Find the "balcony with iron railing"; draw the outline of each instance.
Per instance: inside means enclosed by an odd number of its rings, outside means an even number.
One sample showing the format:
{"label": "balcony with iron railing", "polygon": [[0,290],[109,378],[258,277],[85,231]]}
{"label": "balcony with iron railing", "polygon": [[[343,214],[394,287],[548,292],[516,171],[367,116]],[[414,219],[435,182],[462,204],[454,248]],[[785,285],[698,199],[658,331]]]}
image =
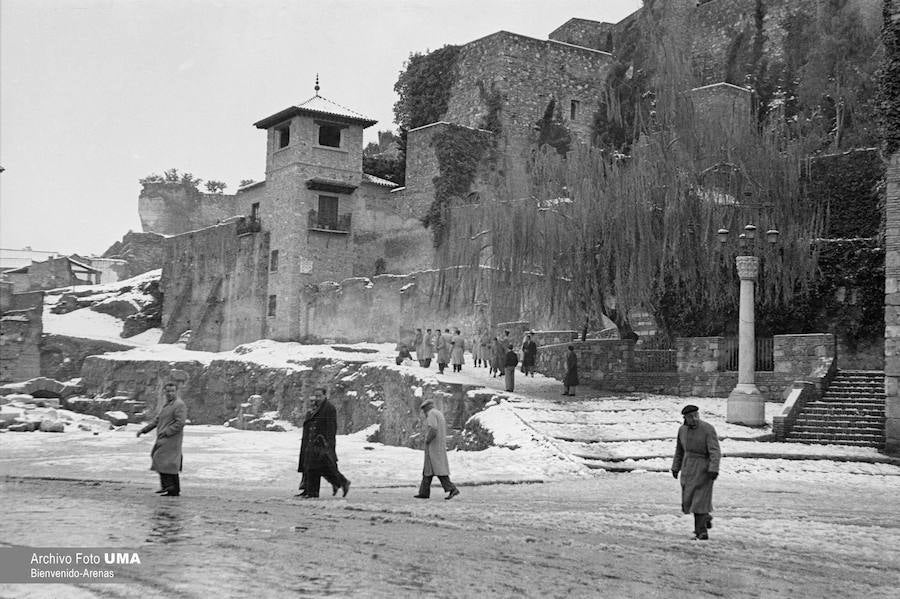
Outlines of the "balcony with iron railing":
{"label": "balcony with iron railing", "polygon": [[236,234],[240,236],[248,234],[257,233],[261,231],[261,219],[257,216],[251,215],[242,217],[237,221],[236,228]]}
{"label": "balcony with iron railing", "polygon": [[351,213],[333,215],[320,215],[315,209],[309,210],[308,221],[308,230],[347,234],[350,232],[351,220]]}

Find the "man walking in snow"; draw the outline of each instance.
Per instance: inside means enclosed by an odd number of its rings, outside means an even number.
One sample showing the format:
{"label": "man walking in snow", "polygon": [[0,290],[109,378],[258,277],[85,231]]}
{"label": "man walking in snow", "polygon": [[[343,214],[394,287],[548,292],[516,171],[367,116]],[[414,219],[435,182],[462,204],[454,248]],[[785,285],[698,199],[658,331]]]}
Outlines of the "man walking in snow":
{"label": "man walking in snow", "polygon": [[708,540],[708,529],[712,527],[712,498],[713,484],[718,476],[721,456],[717,434],[713,426],[699,419],[698,406],[688,405],[683,408],[684,424],[679,428],[674,458],[671,471],[674,478],[678,479],[680,472],[682,492],[682,510],[684,514],[694,513],[694,534],[696,540]]}
{"label": "man walking in snow", "polygon": [[339,470],[337,465],[336,446],[337,415],[335,407],[329,402],[325,388],[316,388],[312,400],[312,409],[304,424],[304,436],[308,429],[309,439],[301,465],[306,475],[306,482],[304,498],[315,498],[319,496],[321,478],[325,477],[332,486],[332,495],[336,494],[339,488],[346,497],[351,483]]}
{"label": "man walking in snow", "polygon": [[420,407],[425,414],[425,447],[423,475],[419,490],[414,498],[425,499],[430,498],[430,488],[434,476],[438,477],[444,491],[449,494],[444,498],[449,500],[459,495],[459,491],[450,480],[449,473],[449,467],[446,449],[446,424],[443,414],[435,408],[432,399],[424,399]]}
{"label": "man walking in snow", "polygon": [[182,468],[182,453],[183,429],[186,422],[187,411],[185,403],[177,394],[177,385],[173,382],[168,382],[163,386],[164,403],[155,418],[135,434],[139,437],[155,428],[157,432],[157,437],[151,452],[151,469],[159,473],[160,483],[160,489],[155,492],[168,496],[180,496],[180,484],[179,473]]}

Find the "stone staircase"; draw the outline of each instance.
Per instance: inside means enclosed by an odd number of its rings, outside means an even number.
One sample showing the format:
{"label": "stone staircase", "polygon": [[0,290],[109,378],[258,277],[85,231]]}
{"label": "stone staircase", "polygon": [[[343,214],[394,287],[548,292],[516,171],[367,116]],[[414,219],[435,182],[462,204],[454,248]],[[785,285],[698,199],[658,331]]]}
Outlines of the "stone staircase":
{"label": "stone staircase", "polygon": [[808,402],[801,411],[793,427],[787,436],[786,441],[813,444],[836,444],[883,448],[885,441],[885,402],[884,371],[840,371],[831,383],[821,400]]}

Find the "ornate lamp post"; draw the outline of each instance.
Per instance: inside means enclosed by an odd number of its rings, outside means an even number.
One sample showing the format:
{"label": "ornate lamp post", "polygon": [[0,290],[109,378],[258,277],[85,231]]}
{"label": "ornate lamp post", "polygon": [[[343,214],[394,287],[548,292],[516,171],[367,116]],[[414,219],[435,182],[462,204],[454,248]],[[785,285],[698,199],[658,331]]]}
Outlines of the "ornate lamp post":
{"label": "ornate lamp post", "polygon": [[[740,283],[739,324],[739,356],[738,383],[729,396],[727,404],[726,422],[754,426],[765,425],[765,399],[755,385],[755,314],[754,305],[755,285],[759,268],[759,257],[753,255],[757,228],[751,224],[744,226],[744,233],[739,235],[739,244],[742,255],[736,256],[736,265]],[[766,241],[774,245],[777,241],[779,234],[777,230],[771,229],[766,232]],[[719,241],[723,244],[728,241],[729,231],[721,228],[718,232]]]}

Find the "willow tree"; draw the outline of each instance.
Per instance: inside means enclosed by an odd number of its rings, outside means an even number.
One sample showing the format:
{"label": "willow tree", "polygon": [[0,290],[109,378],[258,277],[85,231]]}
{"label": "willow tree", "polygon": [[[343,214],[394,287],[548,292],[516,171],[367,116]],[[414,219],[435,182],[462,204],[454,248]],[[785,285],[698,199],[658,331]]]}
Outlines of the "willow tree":
{"label": "willow tree", "polygon": [[612,315],[623,325],[633,309],[651,311],[666,330],[698,335],[720,333],[717,316],[735,312],[739,292],[733,257],[741,252],[736,243],[721,245],[716,232],[723,227],[736,236],[750,222],[763,232],[771,228],[781,231],[778,245],[757,244],[763,267],[757,292],[758,304],[764,309],[789,303],[795,294],[803,293],[815,274],[816,252],[811,242],[820,236],[824,215],[805,193],[803,180],[810,143],[784,126],[759,126],[750,114],[733,114],[722,107],[701,111],[690,91],[694,85],[686,50],[663,34],[657,57],[655,85],[648,105],[635,107],[634,114],[640,114],[639,135],[630,157],[623,158],[589,145],[575,145],[565,157],[545,146],[528,158],[530,194],[512,198],[502,183],[463,208],[456,207],[438,258],[443,266],[469,266],[444,271],[456,288],[466,289],[490,271],[505,284],[527,291],[556,314],[573,314],[596,326],[604,315]]}

